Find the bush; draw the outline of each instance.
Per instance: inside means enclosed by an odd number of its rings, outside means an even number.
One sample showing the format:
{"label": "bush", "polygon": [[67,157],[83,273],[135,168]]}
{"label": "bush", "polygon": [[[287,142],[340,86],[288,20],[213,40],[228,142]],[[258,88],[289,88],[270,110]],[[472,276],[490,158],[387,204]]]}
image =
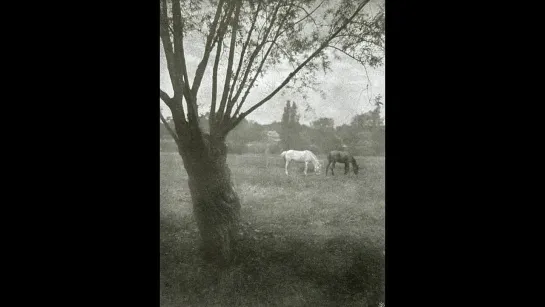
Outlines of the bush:
{"label": "bush", "polygon": [[227,147],[228,153],[235,154],[242,154],[248,152],[248,148],[247,148],[246,144],[240,143],[233,143],[229,142],[227,145]]}
{"label": "bush", "polygon": [[281,149],[282,149],[280,145],[278,144],[273,144],[275,145],[270,145],[269,150],[270,150],[269,153],[272,154],[279,154],[281,153]]}

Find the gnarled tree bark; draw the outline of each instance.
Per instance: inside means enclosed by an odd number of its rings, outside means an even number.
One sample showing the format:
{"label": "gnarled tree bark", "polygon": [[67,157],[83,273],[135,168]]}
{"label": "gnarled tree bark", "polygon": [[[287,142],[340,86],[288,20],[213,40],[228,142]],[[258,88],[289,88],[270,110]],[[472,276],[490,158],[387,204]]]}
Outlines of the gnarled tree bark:
{"label": "gnarled tree bark", "polygon": [[190,138],[185,138],[179,148],[179,152],[183,159],[184,166],[189,175],[188,183],[193,204],[193,209],[201,238],[201,249],[204,259],[220,266],[227,266],[233,261],[233,249],[238,238],[240,210],[240,200],[231,181],[231,173],[226,161],[227,155],[227,149],[224,139],[201,133]]}

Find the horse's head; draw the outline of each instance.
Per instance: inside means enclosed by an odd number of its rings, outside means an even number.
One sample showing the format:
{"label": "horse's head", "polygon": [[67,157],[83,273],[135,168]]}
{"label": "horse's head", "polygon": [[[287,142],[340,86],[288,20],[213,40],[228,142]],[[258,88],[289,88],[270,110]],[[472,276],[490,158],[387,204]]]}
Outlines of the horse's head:
{"label": "horse's head", "polygon": [[352,162],[352,163],[354,174],[357,175],[359,171],[359,167],[354,158]]}
{"label": "horse's head", "polygon": [[314,170],[317,175],[319,175],[321,172],[321,168],[322,166],[321,164],[317,159],[316,164],[314,168],[316,169]]}

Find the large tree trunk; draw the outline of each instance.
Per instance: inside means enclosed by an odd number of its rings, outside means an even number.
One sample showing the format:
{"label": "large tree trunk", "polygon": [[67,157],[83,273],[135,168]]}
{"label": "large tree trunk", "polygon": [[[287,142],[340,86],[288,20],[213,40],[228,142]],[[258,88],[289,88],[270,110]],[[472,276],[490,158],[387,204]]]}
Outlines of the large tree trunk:
{"label": "large tree trunk", "polygon": [[238,234],[240,206],[240,201],[231,180],[230,170],[226,164],[227,151],[224,139],[214,139],[206,134],[201,138],[193,138],[191,146],[182,146],[180,150],[189,179],[189,186],[193,204],[194,215],[200,232],[203,255],[207,261],[223,266],[229,265],[233,259],[233,250]]}

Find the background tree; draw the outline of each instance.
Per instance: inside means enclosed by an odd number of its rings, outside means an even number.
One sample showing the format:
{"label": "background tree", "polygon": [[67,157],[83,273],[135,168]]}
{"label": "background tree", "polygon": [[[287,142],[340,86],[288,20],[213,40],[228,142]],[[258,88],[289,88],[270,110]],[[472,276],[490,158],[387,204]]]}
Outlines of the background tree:
{"label": "background tree", "polygon": [[[329,63],[325,49],[330,47],[345,51],[373,44],[357,37],[383,37],[383,31],[377,31],[377,27],[363,22],[374,19],[362,10],[370,0],[351,1],[345,0],[332,2],[304,0],[254,1],[200,1],[196,0],[180,1],[161,0],[160,36],[173,92],[172,97],[161,89],[160,97],[171,110],[174,126],[168,129],[175,141],[187,172],[194,213],[200,233],[205,259],[221,265],[230,264],[238,232],[240,201],[231,181],[230,171],[226,162],[226,136],[251,113],[268,101],[291,82],[294,87],[300,89],[312,85],[312,76],[320,67],[327,71]],[[277,63],[290,63],[294,69],[268,95],[251,103],[247,109],[243,111],[249,92],[257,85],[256,81]],[[208,68],[210,57],[214,60],[211,69],[211,99],[209,107],[209,133],[204,132],[200,124],[199,109],[203,104],[198,103],[199,89]],[[194,72],[189,70],[185,48],[190,44],[194,49],[198,41],[202,41],[202,56]],[[161,113],[161,120],[168,126]]]}
{"label": "background tree", "polygon": [[295,102],[293,102],[291,107],[290,116],[289,126],[290,136],[290,149],[299,150],[301,149],[301,138],[300,136],[301,126],[299,122],[300,116],[297,106]]}
{"label": "background tree", "polygon": [[289,100],[286,103],[282,117],[281,125],[281,135],[282,145],[285,151],[291,149],[295,150],[300,149],[301,145],[301,138],[300,134],[301,130],[301,126],[299,122],[300,116],[298,112],[296,102],[291,103]]}
{"label": "background tree", "polygon": [[230,132],[226,139],[230,152],[239,154],[247,151],[246,144],[253,142],[259,141],[263,140],[263,135],[264,127],[255,122],[244,119]]}
{"label": "background tree", "polygon": [[385,140],[383,119],[380,116],[380,110],[382,103],[382,98],[380,95],[375,98],[375,107],[373,110],[354,116],[350,126],[354,143],[351,144],[354,150],[363,155],[384,155],[384,146]]}
{"label": "background tree", "polygon": [[291,107],[290,116],[289,126],[290,138],[289,149],[300,150],[304,147],[303,146],[300,134],[301,130],[301,126],[299,122],[300,118],[300,114],[299,114],[297,106],[295,102],[293,102]]}
{"label": "background tree", "polygon": [[311,127],[313,128],[313,137],[312,142],[320,149],[321,153],[327,153],[332,150],[338,149],[341,145],[340,138],[337,137],[334,127],[334,119],[330,118],[323,117],[316,120],[311,123]]}
{"label": "background tree", "polygon": [[373,124],[372,139],[374,151],[374,155],[384,155],[385,151],[385,130],[383,118],[380,117],[380,112],[382,104],[383,106],[382,100],[382,96],[378,95],[375,99],[375,108],[372,112]]}
{"label": "background tree", "polygon": [[373,126],[377,129],[384,125],[383,120],[380,116],[381,106],[383,105],[382,101],[382,97],[383,96],[379,95],[375,98],[375,109],[371,112],[371,116],[373,120]]}
{"label": "background tree", "polygon": [[290,126],[290,121],[291,105],[289,100],[288,100],[284,109],[281,121],[281,133],[280,133],[283,150],[288,150],[293,148],[290,148],[291,142],[290,137],[291,139]]}

